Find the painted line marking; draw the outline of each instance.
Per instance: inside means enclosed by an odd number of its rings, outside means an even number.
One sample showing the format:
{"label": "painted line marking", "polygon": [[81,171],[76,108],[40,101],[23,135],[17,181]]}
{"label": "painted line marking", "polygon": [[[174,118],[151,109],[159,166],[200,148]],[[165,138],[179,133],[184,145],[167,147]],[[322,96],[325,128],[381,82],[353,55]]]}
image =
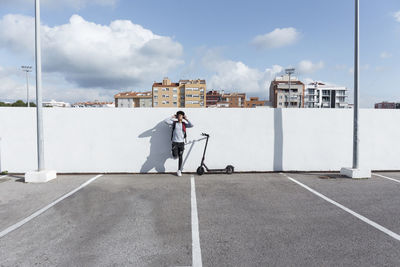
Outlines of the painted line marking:
{"label": "painted line marking", "polygon": [[103,175],[102,174],[94,177],[90,179],[81,185],[77,188],[64,195],[53,202],[37,211],[31,215],[20,221],[0,232],[0,238],[4,237],[4,236],[22,226],[33,219],[40,215],[52,207],[66,198],[72,195],[78,191],[85,187]]}
{"label": "painted line marking", "polygon": [[400,241],[400,235],[396,233],[395,233],[388,229],[363,216],[346,207],[331,199],[318,192],[304,184],[294,179],[283,173],[280,173],[285,176],[290,180],[301,186],[316,195],[330,203],[338,207],[354,216],[364,222],[372,226],[386,234],[390,236],[398,241]]}
{"label": "painted line marking", "polygon": [[373,173],[373,175],[383,178],[394,181],[395,182],[400,183],[400,180],[399,180],[385,176],[378,174]]}
{"label": "painted line marking", "polygon": [[0,179],[7,177],[9,175],[3,175],[5,176],[0,176]]}
{"label": "painted line marking", "polygon": [[195,267],[202,267],[202,262],[201,251],[199,233],[199,224],[198,220],[197,203],[195,186],[195,182],[194,175],[191,175],[191,212],[192,234],[192,266]]}

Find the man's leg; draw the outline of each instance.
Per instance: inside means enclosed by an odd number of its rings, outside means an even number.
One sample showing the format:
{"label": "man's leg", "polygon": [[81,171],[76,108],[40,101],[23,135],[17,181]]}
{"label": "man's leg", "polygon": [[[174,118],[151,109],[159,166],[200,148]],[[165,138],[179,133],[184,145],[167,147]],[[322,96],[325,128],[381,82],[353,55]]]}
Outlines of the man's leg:
{"label": "man's leg", "polygon": [[179,154],[179,151],[178,144],[174,142],[172,144],[172,155],[174,159],[178,158]]}
{"label": "man's leg", "polygon": [[179,146],[179,150],[178,148],[179,154],[179,160],[178,164],[179,164],[178,166],[179,170],[183,171],[182,170],[183,157],[184,147],[184,143],[180,143]]}

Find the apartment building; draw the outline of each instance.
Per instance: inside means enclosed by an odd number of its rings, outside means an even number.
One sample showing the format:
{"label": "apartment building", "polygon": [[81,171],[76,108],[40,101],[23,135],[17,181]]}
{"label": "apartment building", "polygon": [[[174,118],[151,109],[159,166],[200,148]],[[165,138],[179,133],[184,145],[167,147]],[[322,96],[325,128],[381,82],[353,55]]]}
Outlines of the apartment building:
{"label": "apartment building", "polygon": [[246,103],[246,108],[253,108],[261,106],[267,106],[268,101],[263,100],[259,100],[259,97],[250,97],[250,100],[247,100]]}
{"label": "apartment building", "polygon": [[162,83],[153,82],[152,91],[152,101],[153,107],[176,107],[197,108],[201,108],[206,106],[206,81],[198,79],[196,80],[181,80],[177,83],[172,83],[169,78],[164,78]]}
{"label": "apartment building", "polygon": [[70,103],[62,102],[54,100],[50,100],[52,101],[43,101],[42,104],[43,107],[71,107],[71,104]]}
{"label": "apartment building", "polygon": [[115,103],[115,107],[122,108],[135,108],[152,107],[152,92],[124,92],[114,95]]}
{"label": "apartment building", "polygon": [[375,109],[400,109],[400,103],[391,102],[387,102],[383,101],[385,102],[377,103],[375,105]]}
{"label": "apartment building", "polygon": [[284,76],[277,77],[271,82],[270,87],[270,100],[273,108],[300,108],[304,107],[304,95],[305,85],[295,77],[287,75],[282,75]]}
{"label": "apartment building", "polygon": [[307,85],[306,87],[304,101],[304,107],[307,108],[349,108],[347,101],[347,97],[348,97],[347,93],[348,91],[346,87],[331,86],[320,82],[315,82]]}
{"label": "apartment building", "polygon": [[246,94],[244,93],[234,93],[224,94],[224,92],[221,96],[221,100],[222,102],[226,102],[228,103],[230,108],[242,108],[246,106]]}
{"label": "apartment building", "polygon": [[92,102],[91,101],[85,102],[79,102],[72,105],[72,107],[79,108],[83,108],[87,107],[92,108],[113,108],[115,107],[115,103],[113,102],[103,102],[96,100]]}
{"label": "apartment building", "polygon": [[206,96],[206,107],[217,107],[218,102],[221,102],[221,93],[219,91],[213,90],[211,91],[207,91]]}

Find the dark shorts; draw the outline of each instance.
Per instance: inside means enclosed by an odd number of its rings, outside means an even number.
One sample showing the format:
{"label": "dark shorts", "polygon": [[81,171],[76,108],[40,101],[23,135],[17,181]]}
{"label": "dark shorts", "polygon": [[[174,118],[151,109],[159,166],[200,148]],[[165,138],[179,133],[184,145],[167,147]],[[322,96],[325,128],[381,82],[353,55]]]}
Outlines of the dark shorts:
{"label": "dark shorts", "polygon": [[178,158],[177,157],[182,155],[184,151],[184,143],[172,142],[172,154],[174,158]]}

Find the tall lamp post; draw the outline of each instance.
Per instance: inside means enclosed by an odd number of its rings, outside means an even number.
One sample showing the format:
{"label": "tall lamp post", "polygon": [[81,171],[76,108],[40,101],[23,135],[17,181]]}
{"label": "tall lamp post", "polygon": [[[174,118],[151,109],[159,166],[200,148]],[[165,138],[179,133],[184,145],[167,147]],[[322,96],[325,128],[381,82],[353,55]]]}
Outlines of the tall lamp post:
{"label": "tall lamp post", "polygon": [[32,72],[32,66],[21,66],[21,70],[25,72],[26,74],[27,90],[27,107],[30,107],[29,92],[29,86],[28,73],[31,72]]}
{"label": "tall lamp post", "polygon": [[354,54],[354,97],[353,130],[353,153],[352,168],[342,168],[340,173],[351,178],[371,178],[371,169],[361,169],[359,163],[359,39],[359,0],[355,0],[355,25]]}
{"label": "tall lamp post", "polygon": [[45,170],[44,159],[44,140],[43,136],[42,99],[42,91],[41,68],[41,57],[40,34],[40,0],[35,0],[35,52],[36,74],[36,84],[37,124],[37,153],[38,167],[37,171],[30,171],[25,174],[25,182],[30,182],[37,183],[46,182],[56,178],[57,176],[56,171],[50,170]]}

